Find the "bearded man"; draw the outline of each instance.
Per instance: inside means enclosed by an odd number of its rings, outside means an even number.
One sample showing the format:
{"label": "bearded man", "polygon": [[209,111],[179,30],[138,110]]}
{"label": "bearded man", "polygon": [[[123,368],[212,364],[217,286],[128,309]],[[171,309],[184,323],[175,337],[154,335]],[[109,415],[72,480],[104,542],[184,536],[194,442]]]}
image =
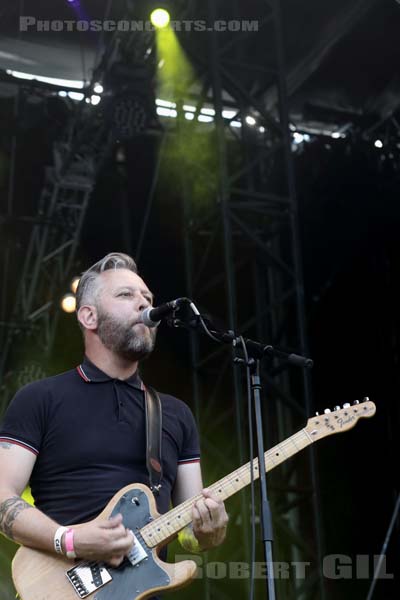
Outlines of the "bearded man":
{"label": "bearded man", "polygon": [[[145,387],[138,373],[138,363],[151,353],[155,345],[156,330],[143,324],[140,317],[143,310],[152,305],[153,295],[139,275],[134,260],[125,254],[112,253],[93,265],[81,277],[77,292],[77,317],[83,333],[85,352],[84,360],[76,369],[29,384],[18,392],[8,408],[0,429],[0,532],[23,545],[51,552],[67,553],[65,533],[60,527],[80,523],[86,523],[74,531],[72,554],[84,559],[104,561],[114,567],[119,566],[130,551],[134,542],[133,532],[124,527],[121,514],[109,519],[93,521],[116,492],[125,486],[135,482],[149,485],[149,475],[146,464]],[[169,395],[160,394],[162,414],[162,463],[163,479],[156,500],[159,513],[167,512],[171,502],[176,505],[197,494],[203,495],[193,508],[193,528],[185,537],[185,549],[208,549],[219,545],[224,539],[228,521],[223,502],[203,488],[197,429],[191,411],[185,403]],[[35,502],[34,508],[20,497],[29,482]]]}

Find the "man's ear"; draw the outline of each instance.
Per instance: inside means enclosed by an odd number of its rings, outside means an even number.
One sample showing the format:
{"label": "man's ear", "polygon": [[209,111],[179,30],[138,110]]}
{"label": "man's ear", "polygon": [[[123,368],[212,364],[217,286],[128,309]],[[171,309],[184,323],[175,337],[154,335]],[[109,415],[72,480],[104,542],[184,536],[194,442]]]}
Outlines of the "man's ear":
{"label": "man's ear", "polygon": [[97,328],[98,320],[97,310],[95,306],[91,305],[84,305],[79,308],[77,315],[78,320],[85,329],[94,330]]}

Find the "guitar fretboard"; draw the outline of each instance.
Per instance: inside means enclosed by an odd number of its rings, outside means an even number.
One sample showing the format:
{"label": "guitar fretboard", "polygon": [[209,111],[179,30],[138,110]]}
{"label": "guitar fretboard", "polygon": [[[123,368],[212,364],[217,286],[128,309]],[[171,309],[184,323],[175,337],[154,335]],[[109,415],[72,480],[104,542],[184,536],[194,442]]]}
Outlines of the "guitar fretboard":
{"label": "guitar fretboard", "polygon": [[[195,502],[202,498],[201,493],[187,500],[165,514],[146,525],[141,530],[141,535],[149,547],[154,547],[177,535],[179,531],[192,522],[192,509]],[[276,466],[303,449],[314,441],[304,429],[264,453],[266,472],[271,470]],[[225,500],[251,483],[251,466],[249,462],[207,488],[213,492],[215,496]],[[255,480],[259,477],[258,458],[253,461],[253,476]]]}

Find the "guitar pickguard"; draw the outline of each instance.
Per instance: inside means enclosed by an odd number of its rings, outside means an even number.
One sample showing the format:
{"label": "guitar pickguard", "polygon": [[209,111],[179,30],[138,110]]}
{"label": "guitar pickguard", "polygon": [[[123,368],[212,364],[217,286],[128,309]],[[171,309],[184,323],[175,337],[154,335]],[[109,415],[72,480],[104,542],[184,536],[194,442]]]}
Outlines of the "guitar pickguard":
{"label": "guitar pickguard", "polygon": [[[154,560],[153,552],[147,546],[139,532],[141,528],[152,520],[147,496],[141,489],[133,488],[127,492],[121,497],[110,516],[114,516],[118,513],[122,513],[124,526],[132,530],[136,537],[135,545],[130,554],[118,568],[113,568],[100,563],[96,566],[102,570],[97,580],[100,585],[96,585],[94,576],[84,587],[83,591],[79,592],[73,585],[78,597],[83,598],[89,596],[95,600],[134,600],[137,596],[157,587],[167,586],[170,582],[169,574]],[[93,569],[93,563],[83,562],[75,565],[75,569],[86,564]],[[92,590],[87,594],[82,595],[89,586]]]}

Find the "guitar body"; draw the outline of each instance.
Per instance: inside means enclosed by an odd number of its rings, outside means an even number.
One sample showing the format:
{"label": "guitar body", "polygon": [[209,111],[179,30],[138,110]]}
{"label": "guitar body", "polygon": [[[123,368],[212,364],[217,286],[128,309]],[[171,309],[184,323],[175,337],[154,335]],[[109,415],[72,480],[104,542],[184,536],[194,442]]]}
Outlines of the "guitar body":
{"label": "guitar body", "polygon": [[[200,493],[161,516],[157,513],[154,497],[149,488],[141,484],[134,484],[125,487],[115,495],[97,519],[102,521],[121,512],[125,527],[131,529],[136,537],[135,543],[128,556],[118,568],[112,568],[103,563],[83,561],[78,559],[73,563],[62,556],[22,547],[17,552],[13,562],[13,579],[21,600],[76,600],[81,597],[93,600],[144,600],[159,592],[181,588],[196,576],[197,568],[195,561],[183,561],[174,565],[163,562],[158,557],[157,550],[175,536],[180,530],[191,522],[193,504],[202,497]],[[317,440],[333,434],[349,430],[363,417],[373,417],[377,408],[367,398],[362,402],[356,401],[352,407],[347,402],[342,409],[325,410],[323,416],[318,415],[308,420],[306,427],[264,453],[265,469],[269,471]],[[210,490],[223,501],[259,477],[259,462],[256,458],[252,463],[247,463],[210,486]],[[76,524],[75,529],[83,526]]]}
{"label": "guitar body", "polygon": [[22,600],[77,600],[77,598],[89,598],[89,600],[143,600],[152,596],[159,591],[167,591],[182,587],[195,577],[197,570],[195,561],[184,561],[174,564],[169,564],[160,560],[156,548],[149,548],[140,534],[140,529],[159,516],[157,512],[154,498],[149,488],[141,484],[132,484],[119,491],[111,500],[96,520],[104,520],[121,512],[124,526],[132,530],[137,538],[131,555],[117,568],[113,568],[103,563],[90,562],[79,559],[72,561],[60,556],[24,547],[18,550],[12,563],[12,573],[15,586]]}

